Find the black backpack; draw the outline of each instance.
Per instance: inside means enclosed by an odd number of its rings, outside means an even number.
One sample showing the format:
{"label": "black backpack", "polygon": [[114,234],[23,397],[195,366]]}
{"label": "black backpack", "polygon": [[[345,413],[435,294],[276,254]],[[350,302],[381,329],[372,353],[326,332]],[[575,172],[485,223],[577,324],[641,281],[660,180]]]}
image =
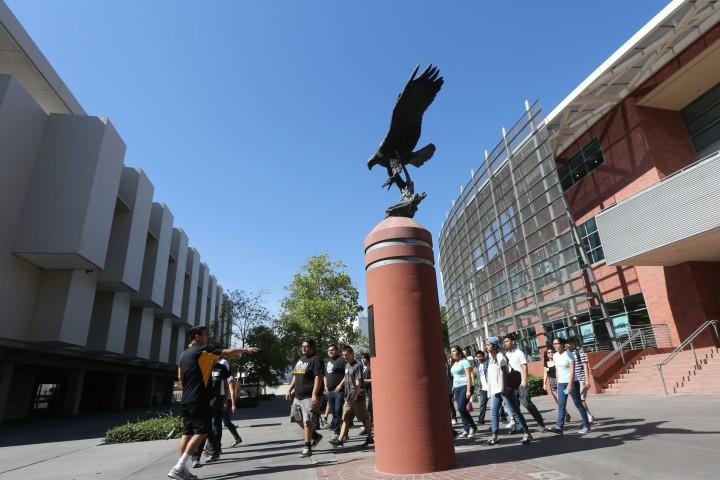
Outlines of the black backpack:
{"label": "black backpack", "polygon": [[213,365],[208,386],[211,405],[217,397],[221,394],[221,389],[223,382],[230,376],[228,369],[221,363],[218,362]]}

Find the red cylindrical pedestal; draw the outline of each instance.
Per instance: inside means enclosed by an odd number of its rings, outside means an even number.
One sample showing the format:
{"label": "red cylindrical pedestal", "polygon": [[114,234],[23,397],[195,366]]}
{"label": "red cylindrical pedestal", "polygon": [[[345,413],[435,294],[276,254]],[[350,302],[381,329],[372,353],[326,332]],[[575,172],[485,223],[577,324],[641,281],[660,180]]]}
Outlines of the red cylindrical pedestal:
{"label": "red cylindrical pedestal", "polygon": [[447,376],[442,341],[442,334],[431,233],[411,219],[402,217],[389,217],[376,226],[365,239],[366,286],[369,306],[373,307],[375,357],[372,361],[373,397],[376,461],[376,469],[382,472],[397,474],[425,473],[455,468],[455,455],[449,415]]}

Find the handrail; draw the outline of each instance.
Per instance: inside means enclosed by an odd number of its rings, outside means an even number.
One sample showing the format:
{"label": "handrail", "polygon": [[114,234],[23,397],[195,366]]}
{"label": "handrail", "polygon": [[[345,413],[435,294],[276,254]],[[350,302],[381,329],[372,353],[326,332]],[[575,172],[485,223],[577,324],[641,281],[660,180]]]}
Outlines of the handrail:
{"label": "handrail", "polygon": [[668,395],[666,384],[662,370],[662,367],[671,362],[679,353],[683,351],[688,344],[690,345],[692,350],[695,361],[695,367],[699,366],[699,362],[697,358],[697,354],[694,347],[694,340],[706,329],[711,326],[712,326],[715,332],[716,338],[720,339],[717,326],[718,322],[717,318],[712,320],[708,320],[704,322],[672,352],[670,354],[666,359],[656,365],[660,374],[664,389],[665,394]]}
{"label": "handrail", "polygon": [[[670,344],[670,338],[669,329],[667,324],[657,324],[644,327],[633,329],[627,339],[620,344],[611,352],[589,370],[593,371],[597,370],[619,353],[622,359],[623,366],[626,366],[623,350],[635,350],[644,349],[650,347],[659,347],[665,343]],[[645,337],[649,334],[649,338]],[[635,343],[639,339],[639,343]]]}

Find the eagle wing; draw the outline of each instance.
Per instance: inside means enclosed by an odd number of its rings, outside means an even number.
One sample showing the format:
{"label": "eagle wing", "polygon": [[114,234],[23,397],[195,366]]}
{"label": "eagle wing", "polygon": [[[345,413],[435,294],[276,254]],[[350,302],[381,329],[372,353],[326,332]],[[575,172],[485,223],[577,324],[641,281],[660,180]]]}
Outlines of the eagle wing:
{"label": "eagle wing", "polygon": [[436,66],[428,65],[422,73],[415,79],[419,66],[416,66],[402,92],[398,97],[392,116],[391,124],[388,132],[379,149],[382,154],[392,154],[397,150],[402,156],[411,154],[419,139],[421,132],[422,116],[432,102],[444,83],[443,78],[439,76],[439,70]]}

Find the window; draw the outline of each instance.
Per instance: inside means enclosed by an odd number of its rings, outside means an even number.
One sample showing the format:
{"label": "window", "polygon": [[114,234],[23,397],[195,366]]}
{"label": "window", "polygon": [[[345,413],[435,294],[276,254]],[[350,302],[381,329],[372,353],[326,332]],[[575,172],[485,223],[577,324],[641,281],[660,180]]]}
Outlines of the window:
{"label": "window", "polygon": [[598,138],[594,138],[564,164],[558,168],[558,173],[563,190],[567,190],[573,185],[578,182],[593,170],[603,163],[604,159]]}
{"label": "window", "polygon": [[590,263],[590,264],[594,264],[605,259],[604,254],[597,229],[596,223],[594,217],[577,227],[581,242]]}
{"label": "window", "polygon": [[696,151],[699,157],[707,156],[720,148],[720,84],[717,85],[687,106],[682,112],[684,121],[694,145]]}

